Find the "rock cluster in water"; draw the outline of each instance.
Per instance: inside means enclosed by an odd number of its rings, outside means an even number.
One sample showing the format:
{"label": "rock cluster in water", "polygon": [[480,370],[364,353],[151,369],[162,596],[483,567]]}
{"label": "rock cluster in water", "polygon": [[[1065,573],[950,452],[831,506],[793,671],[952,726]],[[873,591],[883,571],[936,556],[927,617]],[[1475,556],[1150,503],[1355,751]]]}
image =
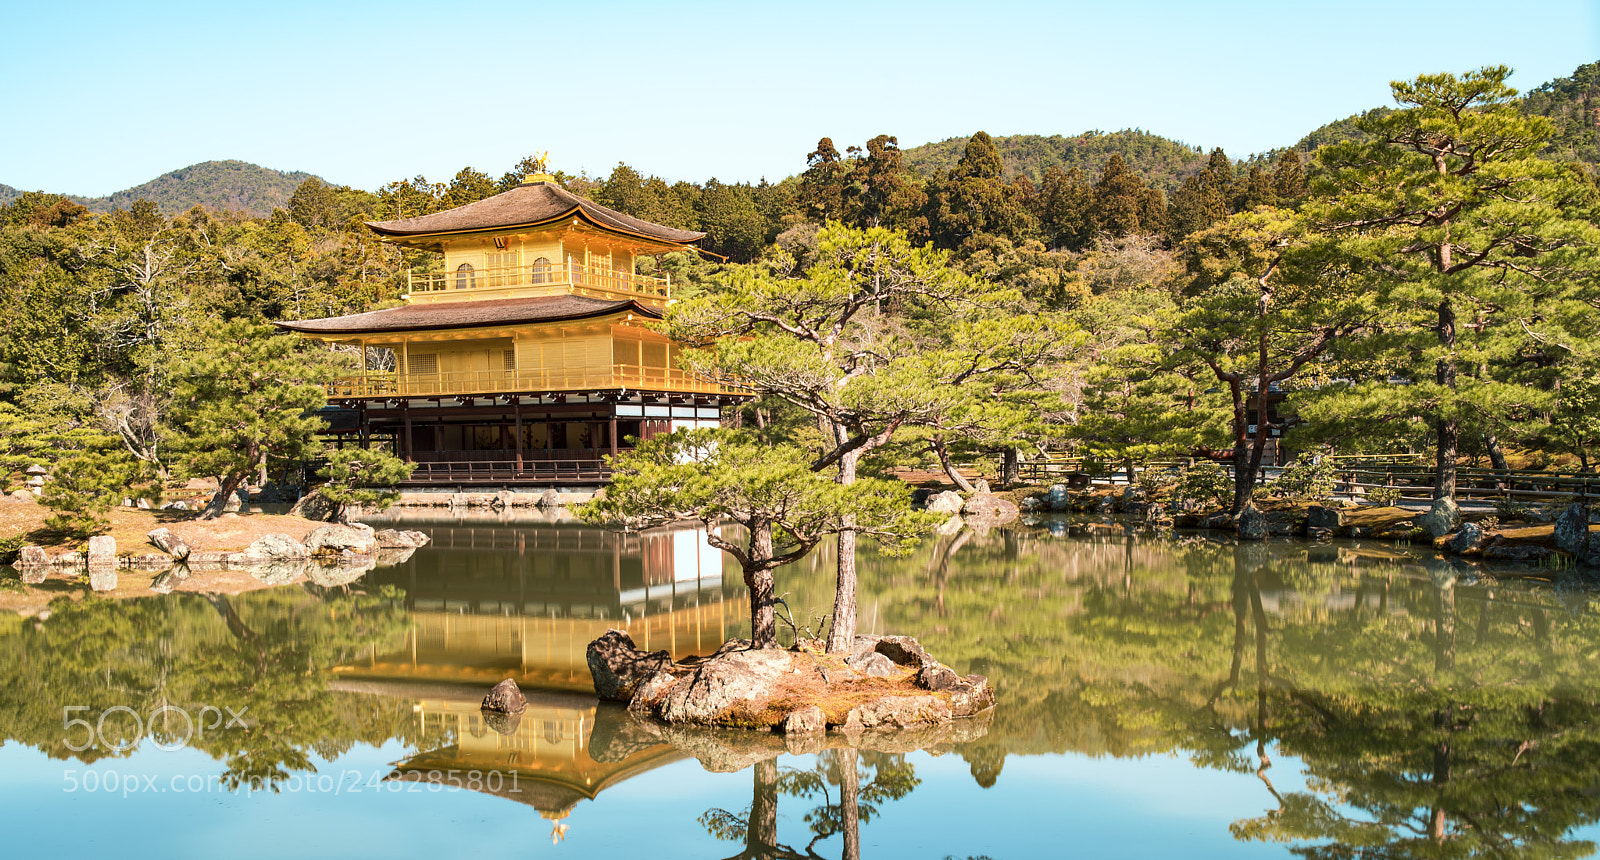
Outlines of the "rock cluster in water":
{"label": "rock cluster in water", "polygon": [[41,584],[53,570],[75,575],[87,568],[92,590],[107,591],[117,588],[117,566],[162,571],[150,586],[157,592],[168,593],[195,571],[245,571],[267,583],[289,582],[301,576],[327,588],[350,583],[381,563],[393,564],[404,561],[414,550],[429,543],[429,537],[418,531],[376,530],[362,524],[326,524],[311,531],[302,542],[284,534],[270,534],[259,538],[243,551],[196,551],[167,527],[157,528],[146,535],[158,552],[118,556],[114,539],[109,536],[90,537],[87,556],[73,551],[51,557],[41,546],[24,546],[14,566],[25,583]]}
{"label": "rock cluster in water", "polygon": [[913,493],[913,504],[931,513],[950,515],[949,519],[936,530],[942,534],[952,534],[958,532],[964,527],[969,527],[980,531],[1009,523],[1018,518],[1019,510],[1015,504],[990,492],[986,483],[979,481],[978,490],[964,497],[955,491],[934,492],[926,489],[919,489]]}
{"label": "rock cluster in water", "polygon": [[646,652],[637,649],[627,633],[613,629],[587,646],[587,661],[600,699],[626,703],[631,712],[673,725],[716,726],[776,730],[793,735],[820,734],[830,729],[845,731],[898,729],[942,724],[988,711],[994,704],[994,693],[982,675],[961,676],[929,655],[914,638],[901,636],[858,636],[851,654],[827,654],[811,647],[755,649],[746,640],[732,640],[707,657],[674,662],[666,651]]}
{"label": "rock cluster in water", "polygon": [[[1223,512],[1203,513],[1192,509],[1170,514],[1160,504],[1149,502],[1137,487],[1126,487],[1120,492],[1072,492],[1066,484],[1055,484],[1043,492],[1023,498],[1020,507],[1031,515],[1047,512],[1122,514],[1134,521],[1123,521],[1122,528],[1192,528],[1233,531],[1240,541],[1260,541],[1275,537],[1304,537],[1315,541],[1345,537],[1428,543],[1452,555],[1507,561],[1536,562],[1566,555],[1580,567],[1600,569],[1600,539],[1591,539],[1588,529],[1596,516],[1582,503],[1573,503],[1554,521],[1553,533],[1509,536],[1478,523],[1463,521],[1459,507],[1452,503],[1435,503],[1426,513],[1382,518],[1375,524],[1354,524],[1349,514],[1357,508],[1315,504],[1301,511],[1248,508],[1237,518]],[[1081,524],[1061,525],[1059,533],[1079,536],[1093,528]],[[1551,523],[1552,517],[1535,512],[1521,517],[1530,523]],[[1030,516],[1028,524],[1039,523],[1040,519]]]}

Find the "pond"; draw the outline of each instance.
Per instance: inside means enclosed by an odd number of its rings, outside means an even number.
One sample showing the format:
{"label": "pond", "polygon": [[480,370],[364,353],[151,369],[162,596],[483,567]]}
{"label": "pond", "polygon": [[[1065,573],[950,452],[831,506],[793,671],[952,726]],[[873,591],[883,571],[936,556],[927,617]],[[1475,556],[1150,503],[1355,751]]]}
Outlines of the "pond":
{"label": "pond", "polygon": [[[455,855],[724,857],[1013,858],[1072,853],[1101,857],[1583,856],[1593,852],[1600,812],[1600,665],[1600,603],[1557,570],[1474,567],[1388,544],[1279,542],[1240,546],[1220,537],[1139,535],[1110,524],[1057,520],[932,540],[908,558],[862,558],[861,630],[912,634],[957,671],[987,674],[1001,702],[991,716],[949,730],[790,751],[779,737],[730,732],[665,732],[593,700],[582,649],[608,627],[626,627],[642,647],[700,654],[748,628],[738,574],[691,528],[624,536],[570,523],[513,522],[482,515],[406,522],[432,535],[434,544],[347,585],[290,584],[241,593],[58,600],[40,617],[0,616],[0,808],[6,809],[8,856],[226,857]],[[795,626],[816,629],[831,600],[832,557],[825,551],[778,575]],[[490,684],[514,676],[532,702],[520,719],[485,722],[476,705]]]}

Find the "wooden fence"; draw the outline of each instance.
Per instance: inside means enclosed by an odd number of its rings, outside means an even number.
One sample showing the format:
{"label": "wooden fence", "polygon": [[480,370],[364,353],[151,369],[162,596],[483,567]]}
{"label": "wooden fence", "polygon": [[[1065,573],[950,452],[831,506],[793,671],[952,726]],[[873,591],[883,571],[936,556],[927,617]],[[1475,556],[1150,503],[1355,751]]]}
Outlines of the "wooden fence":
{"label": "wooden fence", "polygon": [[[1457,467],[1457,499],[1524,501],[1531,503],[1558,501],[1574,498],[1586,500],[1600,494],[1600,474],[1571,471],[1528,470]],[[1404,499],[1423,501],[1431,498],[1434,478],[1432,458],[1426,455],[1352,456],[1329,456],[1336,466],[1336,494],[1358,497],[1375,488],[1396,488]],[[1020,464],[1022,480],[1032,483],[1062,483],[1073,485],[1129,483],[1126,465],[1073,457],[1028,460]],[[1152,470],[1180,470],[1195,461],[1156,461],[1135,465],[1134,475]],[[1282,467],[1263,467],[1257,481],[1268,483],[1282,472]],[[1225,461],[1218,463],[1231,475],[1233,465]]]}

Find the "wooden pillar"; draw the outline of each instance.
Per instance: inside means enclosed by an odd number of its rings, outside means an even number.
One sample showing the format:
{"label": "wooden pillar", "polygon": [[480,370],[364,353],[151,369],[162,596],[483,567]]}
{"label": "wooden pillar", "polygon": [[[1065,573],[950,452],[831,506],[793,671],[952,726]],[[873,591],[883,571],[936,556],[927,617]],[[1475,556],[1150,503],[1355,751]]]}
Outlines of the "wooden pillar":
{"label": "wooden pillar", "polygon": [[397,389],[397,393],[403,394],[408,393],[406,389],[409,381],[409,367],[408,340],[402,340],[402,351],[399,359],[400,365],[396,367]]}
{"label": "wooden pillar", "polygon": [[409,411],[409,401],[402,401],[402,411],[404,426],[404,435],[402,449],[402,455],[407,463],[413,462],[413,447],[414,443],[411,417]]}
{"label": "wooden pillar", "polygon": [[514,408],[515,432],[515,461],[517,470],[520,471],[523,467],[522,444],[523,440],[522,421],[520,406],[520,399],[519,397]]}
{"label": "wooden pillar", "polygon": [[434,449],[436,454],[442,453],[442,441],[444,421],[442,415],[438,415],[434,435]]}
{"label": "wooden pillar", "polygon": [[614,408],[609,420],[609,444],[610,452],[613,457],[618,454],[618,424]]}
{"label": "wooden pillar", "polygon": [[369,448],[370,432],[370,427],[367,409],[367,403],[363,400],[359,408],[359,435],[360,447],[364,449]]}

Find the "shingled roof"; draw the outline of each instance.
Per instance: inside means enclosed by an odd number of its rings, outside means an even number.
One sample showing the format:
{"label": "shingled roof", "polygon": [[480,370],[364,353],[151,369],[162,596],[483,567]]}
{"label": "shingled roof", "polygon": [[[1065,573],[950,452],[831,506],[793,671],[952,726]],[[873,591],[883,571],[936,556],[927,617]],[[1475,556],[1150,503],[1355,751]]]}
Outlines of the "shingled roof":
{"label": "shingled roof", "polygon": [[367,226],[381,235],[397,238],[504,229],[538,225],[559,221],[570,216],[580,216],[601,228],[677,244],[688,244],[704,237],[704,233],[671,228],[626,215],[572,194],[553,182],[537,181],[523,184],[501,194],[438,213],[396,220],[367,222]]}
{"label": "shingled roof", "polygon": [[657,319],[661,317],[661,311],[631,300],[610,301],[574,295],[551,296],[458,302],[417,304],[328,318],[275,322],[281,329],[312,334],[350,334],[468,328],[487,326],[579,320],[626,311]]}

